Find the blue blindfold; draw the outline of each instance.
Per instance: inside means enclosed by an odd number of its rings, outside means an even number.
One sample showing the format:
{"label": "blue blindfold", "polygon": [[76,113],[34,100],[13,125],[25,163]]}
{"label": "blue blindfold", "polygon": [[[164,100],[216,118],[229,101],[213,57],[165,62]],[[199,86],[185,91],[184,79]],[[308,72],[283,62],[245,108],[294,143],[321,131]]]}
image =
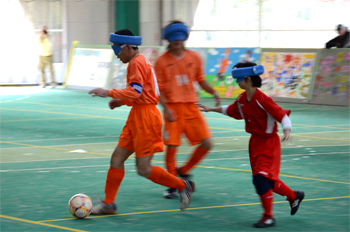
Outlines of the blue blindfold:
{"label": "blue blindfold", "polygon": [[233,78],[235,78],[237,83],[241,82],[245,77],[249,76],[253,76],[260,75],[264,73],[264,69],[263,65],[259,65],[257,66],[248,67],[240,68],[236,68],[232,69],[231,73]]}

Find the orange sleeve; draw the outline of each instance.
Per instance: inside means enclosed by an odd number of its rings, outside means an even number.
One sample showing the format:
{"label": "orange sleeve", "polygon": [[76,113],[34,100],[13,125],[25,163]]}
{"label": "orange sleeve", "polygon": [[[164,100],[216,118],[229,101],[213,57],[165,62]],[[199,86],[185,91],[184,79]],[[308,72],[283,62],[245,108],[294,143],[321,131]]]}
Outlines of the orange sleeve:
{"label": "orange sleeve", "polygon": [[136,99],[140,97],[142,93],[143,84],[144,84],[143,76],[142,64],[141,64],[137,62],[133,63],[129,63],[129,65],[127,71],[127,82],[129,86],[129,87],[119,90],[115,89],[109,90],[109,96],[113,98],[120,99]]}
{"label": "orange sleeve", "polygon": [[199,55],[197,54],[196,53],[198,66],[197,68],[197,72],[196,79],[198,82],[199,83],[205,80],[204,76],[204,72],[202,64],[202,61]]}
{"label": "orange sleeve", "polygon": [[154,67],[156,74],[159,90],[162,91],[165,89],[165,79],[163,69],[161,62],[160,58],[159,60],[158,58],[157,60]]}
{"label": "orange sleeve", "polygon": [[133,104],[127,99],[123,99],[122,101],[122,105],[133,106]]}

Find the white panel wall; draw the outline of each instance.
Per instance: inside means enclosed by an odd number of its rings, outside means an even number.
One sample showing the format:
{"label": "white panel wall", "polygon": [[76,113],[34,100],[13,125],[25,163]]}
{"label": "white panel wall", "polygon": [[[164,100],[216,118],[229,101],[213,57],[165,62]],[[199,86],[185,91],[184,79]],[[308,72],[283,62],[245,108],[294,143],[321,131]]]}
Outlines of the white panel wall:
{"label": "white panel wall", "polygon": [[96,0],[89,0],[77,1],[63,0],[66,1],[67,19],[67,41],[69,49],[72,42],[76,40],[83,44],[109,44],[109,34],[113,31],[112,24],[113,26],[114,17],[112,17],[112,1]]}
{"label": "white panel wall", "polygon": [[193,25],[194,16],[199,0],[140,0],[140,33],[143,39],[143,46],[155,46],[164,45],[168,43],[165,41],[161,41],[161,28],[165,26],[172,20],[178,20],[182,21],[191,28]]}

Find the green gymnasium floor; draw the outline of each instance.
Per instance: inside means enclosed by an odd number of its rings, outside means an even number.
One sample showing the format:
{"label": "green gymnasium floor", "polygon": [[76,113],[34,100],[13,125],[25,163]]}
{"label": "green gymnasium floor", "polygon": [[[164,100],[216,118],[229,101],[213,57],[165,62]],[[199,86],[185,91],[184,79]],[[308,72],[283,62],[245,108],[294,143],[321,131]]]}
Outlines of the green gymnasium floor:
{"label": "green gymnasium floor", "polygon": [[[132,156],[126,163],[126,175],[118,193],[117,202],[119,215],[90,216],[82,220],[74,219],[68,211],[67,202],[75,193],[84,193],[93,198],[97,196],[104,198],[104,186],[110,155],[114,149],[130,108],[122,107],[113,111],[108,108],[108,99],[89,96],[86,91],[58,89],[39,89],[35,87],[24,87],[10,88],[0,87],[1,148],[1,193],[0,231],[258,231],[250,225],[259,219],[262,211],[259,199],[255,192],[252,182],[247,149],[249,136],[244,130],[244,123],[216,113],[205,113],[214,138],[215,146],[213,150],[207,157],[193,172],[196,188],[190,207],[185,211],[179,211],[179,199],[168,200],[162,197],[165,187],[157,185],[137,175]],[[274,194],[274,214],[276,218],[276,226],[265,230],[274,231],[349,231],[349,183],[349,107],[341,107],[280,103],[281,107],[292,109],[291,119],[293,124],[293,141],[282,143],[282,162],[280,178],[293,189],[305,191],[306,196],[297,214],[290,217],[290,207],[284,197]],[[192,149],[185,140],[179,151],[178,159],[180,163],[186,160]],[[154,155],[153,164],[164,167],[163,152]],[[215,105],[212,99],[200,99],[203,104]],[[233,100],[223,100],[223,104],[229,104]]]}

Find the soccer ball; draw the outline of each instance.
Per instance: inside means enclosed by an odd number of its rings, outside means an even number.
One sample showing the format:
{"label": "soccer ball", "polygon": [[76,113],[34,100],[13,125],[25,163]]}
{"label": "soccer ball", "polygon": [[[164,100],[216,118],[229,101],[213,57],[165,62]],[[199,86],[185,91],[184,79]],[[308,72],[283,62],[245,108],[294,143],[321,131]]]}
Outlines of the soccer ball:
{"label": "soccer ball", "polygon": [[80,194],[82,193],[72,196],[68,203],[68,207],[71,214],[75,217],[81,219],[86,217],[90,214],[93,207],[92,201],[90,197],[84,194]]}

